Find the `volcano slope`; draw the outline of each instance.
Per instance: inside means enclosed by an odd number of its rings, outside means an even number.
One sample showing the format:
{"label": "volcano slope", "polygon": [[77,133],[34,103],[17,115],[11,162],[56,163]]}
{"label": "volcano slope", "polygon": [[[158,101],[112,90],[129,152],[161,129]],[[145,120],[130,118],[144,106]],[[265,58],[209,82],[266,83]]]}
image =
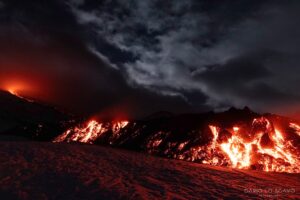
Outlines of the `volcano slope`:
{"label": "volcano slope", "polygon": [[0,199],[219,199],[260,199],[264,198],[295,199],[300,199],[300,174],[293,174],[231,169],[182,161],[160,158],[134,152],[106,147],[76,144],[31,142],[0,142]]}
{"label": "volcano slope", "polygon": [[19,140],[27,140],[46,141],[50,141],[55,135],[59,134],[65,130],[65,124],[67,124],[71,117],[67,114],[58,110],[52,106],[30,100],[16,96],[8,92],[0,90],[0,140],[5,140],[9,141],[18,139]]}

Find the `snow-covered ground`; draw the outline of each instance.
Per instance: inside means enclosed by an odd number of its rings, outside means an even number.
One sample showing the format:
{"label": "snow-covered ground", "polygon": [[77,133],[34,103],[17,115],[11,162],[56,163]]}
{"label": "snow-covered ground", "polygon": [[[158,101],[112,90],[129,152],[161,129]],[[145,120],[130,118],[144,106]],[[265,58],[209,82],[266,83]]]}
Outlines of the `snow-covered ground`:
{"label": "snow-covered ground", "polygon": [[300,174],[272,173],[257,171],[238,170],[160,158],[124,150],[98,146],[60,143],[59,144],[30,142],[0,142],[0,199],[103,199],[107,200],[112,199],[213,199],[221,198],[226,199],[258,199],[265,198],[300,199]]}

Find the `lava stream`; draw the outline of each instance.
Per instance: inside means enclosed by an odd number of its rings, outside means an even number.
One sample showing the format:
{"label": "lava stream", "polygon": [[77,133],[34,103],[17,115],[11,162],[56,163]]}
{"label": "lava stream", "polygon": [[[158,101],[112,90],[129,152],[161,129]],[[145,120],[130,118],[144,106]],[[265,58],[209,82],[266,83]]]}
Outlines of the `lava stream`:
{"label": "lava stream", "polygon": [[[132,142],[136,136],[145,134],[145,139],[138,144],[141,149],[149,153],[189,161],[220,166],[224,166],[241,169],[253,169],[267,171],[296,173],[300,173],[300,164],[299,147],[296,142],[287,136],[287,133],[282,132],[280,128],[275,126],[272,121],[264,117],[252,119],[252,123],[243,122],[242,124],[229,127],[221,127],[214,125],[207,125],[210,131],[207,136],[203,130],[202,135],[198,135],[196,138],[189,138],[189,140],[183,141],[171,139],[173,132],[164,130],[155,131],[150,133],[147,130],[147,125],[136,126],[136,122],[122,121],[118,121],[102,123],[92,120],[88,122],[69,129],[61,135],[55,138],[54,142],[79,142],[92,144],[101,139],[102,143],[111,145],[122,146],[125,141]],[[300,130],[300,126],[294,123],[289,123],[289,127],[294,135],[294,137],[299,137]],[[211,138],[210,141],[205,144],[201,141],[204,137]],[[196,144],[194,141],[200,141]],[[208,136],[212,133],[212,137]]]}

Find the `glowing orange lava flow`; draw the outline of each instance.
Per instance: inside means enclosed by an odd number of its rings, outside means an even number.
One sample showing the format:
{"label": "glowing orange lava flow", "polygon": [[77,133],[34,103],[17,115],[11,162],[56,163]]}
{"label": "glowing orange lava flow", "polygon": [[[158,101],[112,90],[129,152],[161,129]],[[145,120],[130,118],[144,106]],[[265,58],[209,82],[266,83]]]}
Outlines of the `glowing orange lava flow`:
{"label": "glowing orange lava flow", "polygon": [[8,92],[15,96],[16,96],[29,102],[35,102],[33,100],[26,98],[18,94],[15,90],[11,89],[9,89]]}
{"label": "glowing orange lava flow", "polygon": [[81,124],[68,130],[61,135],[55,138],[54,142],[79,142],[92,144],[99,140],[105,144],[118,145],[122,145],[124,141],[129,141],[133,139],[138,135],[140,136],[145,134],[145,139],[139,145],[142,149],[151,154],[156,154],[177,159],[219,166],[224,166],[241,169],[253,169],[267,171],[279,172],[300,173],[300,151],[299,146],[300,126],[294,123],[288,123],[287,127],[282,129],[265,117],[259,117],[249,121],[240,123],[231,127],[224,127],[212,125],[207,125],[208,129],[200,129],[201,135],[192,136],[184,140],[170,139],[173,132],[170,130],[163,130],[155,129],[150,133],[145,124],[138,124],[134,122],[123,121],[117,121],[102,123],[92,120],[85,124]]}
{"label": "glowing orange lava flow", "polygon": [[104,133],[110,131],[108,130],[112,130],[113,136],[115,138],[117,138],[120,130],[126,126],[127,126],[128,122],[129,121],[120,121],[112,123],[99,123],[94,120],[90,120],[85,126],[81,126],[69,129],[64,133],[56,138],[53,142],[62,142],[64,141],[69,142],[73,141],[76,142],[89,143],[91,144],[97,139]]}
{"label": "glowing orange lava flow", "polygon": [[[265,171],[287,172],[300,173],[300,158],[296,148],[290,141],[285,140],[281,132],[273,126],[268,119],[261,117],[253,120],[252,129],[241,133],[239,127],[233,127],[233,131],[229,130],[231,133],[231,137],[227,138],[227,141],[221,142],[215,142],[218,138],[220,128],[213,126],[209,126],[214,137],[211,147],[219,153],[224,155],[226,160],[228,158],[228,165],[234,168],[245,169],[259,168]],[[300,132],[300,126],[291,123],[290,126]],[[223,163],[224,160],[220,161],[216,161],[216,163]]]}
{"label": "glowing orange lava flow", "polygon": [[300,137],[300,126],[294,123],[291,123],[289,124],[290,128],[294,129],[298,136]]}

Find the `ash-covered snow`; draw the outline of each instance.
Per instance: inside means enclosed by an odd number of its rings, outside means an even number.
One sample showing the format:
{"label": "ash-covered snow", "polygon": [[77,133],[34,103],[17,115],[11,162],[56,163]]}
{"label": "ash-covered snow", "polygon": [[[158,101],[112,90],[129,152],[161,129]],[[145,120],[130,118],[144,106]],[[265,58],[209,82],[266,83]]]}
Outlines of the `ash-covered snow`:
{"label": "ash-covered snow", "polygon": [[300,199],[300,174],[271,173],[256,171],[238,170],[154,157],[138,153],[117,149],[112,149],[107,147],[73,144],[36,143],[32,142],[0,142],[0,199],[103,199],[107,200],[112,199],[219,199],[260,199],[265,198]]}

